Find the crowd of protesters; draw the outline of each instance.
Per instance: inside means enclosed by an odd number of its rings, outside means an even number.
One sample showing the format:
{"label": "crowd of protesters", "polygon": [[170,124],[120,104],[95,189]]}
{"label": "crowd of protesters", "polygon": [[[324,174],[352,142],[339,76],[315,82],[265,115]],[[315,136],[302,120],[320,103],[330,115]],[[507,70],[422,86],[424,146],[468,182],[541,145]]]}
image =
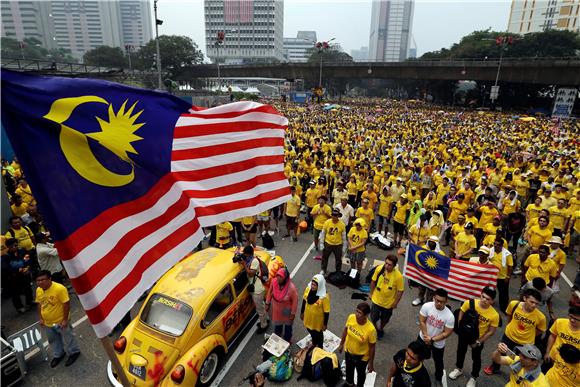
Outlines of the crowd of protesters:
{"label": "crowd of protesters", "polygon": [[[260,318],[258,332],[265,332],[272,319],[275,333],[291,342],[295,315],[299,315],[315,346],[321,346],[330,315],[330,295],[326,283],[330,273],[342,270],[342,257],[348,257],[352,268],[362,272],[370,236],[390,238],[396,250],[371,274],[370,303],[362,303],[347,317],[338,352],[345,352],[347,384],[353,385],[355,369],[359,386],[364,384],[365,370],[374,371],[375,345],[382,335],[405,290],[404,278],[396,265],[406,244],[412,243],[454,258],[498,267],[496,286],[484,288],[479,299],[464,302],[457,317],[447,308],[448,294],[444,289],[429,289],[410,280],[418,295],[411,304],[419,307],[419,332],[412,342],[393,356],[387,386],[431,386],[431,379],[422,362],[432,357],[435,365],[434,384],[441,384],[444,372],[443,356],[447,339],[461,320],[476,316],[479,333],[472,337],[460,337],[456,353],[456,363],[448,378],[456,379],[463,375],[466,353],[471,349],[473,363],[466,386],[475,387],[482,367],[484,345],[498,346],[483,371],[487,374],[497,373],[502,365],[509,365],[511,386],[577,385],[580,372],[580,301],[573,292],[568,317],[556,316],[552,305],[558,294],[565,265],[578,266],[580,238],[579,129],[575,122],[538,117],[521,118],[507,113],[479,111],[446,111],[417,101],[368,100],[344,101],[347,105],[330,109],[286,103],[275,106],[290,120],[286,140],[285,168],[292,194],[285,204],[259,214],[225,222],[209,228],[209,245],[223,248],[245,244],[246,272],[256,285],[253,298]],[[61,282],[67,279],[18,163],[2,160],[2,173],[11,201],[10,229],[2,239],[2,272],[16,309],[23,314],[33,301],[30,285],[35,270]],[[321,262],[321,273],[314,276],[298,301],[299,293],[285,268],[279,270],[267,290],[255,278],[260,268],[250,247],[276,233],[291,243],[303,238],[311,238]],[[518,294],[510,294],[510,282],[523,290]],[[499,333],[502,314],[506,320],[501,339]],[[334,258],[334,268],[329,270],[330,258]]]}

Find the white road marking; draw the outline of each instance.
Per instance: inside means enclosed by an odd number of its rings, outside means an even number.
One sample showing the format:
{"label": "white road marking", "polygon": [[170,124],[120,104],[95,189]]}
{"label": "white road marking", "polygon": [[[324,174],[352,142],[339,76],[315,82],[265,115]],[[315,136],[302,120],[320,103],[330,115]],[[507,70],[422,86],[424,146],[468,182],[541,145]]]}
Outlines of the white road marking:
{"label": "white road marking", "polygon": [[[236,349],[229,358],[220,371],[216,377],[210,387],[218,387],[240,355],[244,350],[246,346],[257,330],[257,326],[254,324],[243,339],[238,345]],[[299,270],[307,258],[314,247],[314,243],[312,243],[290,274],[292,278]]]}
{"label": "white road marking", "polygon": [[[36,355],[36,354],[40,352],[40,350],[36,347],[25,355],[25,360],[27,360]],[[85,315],[73,323],[72,322],[72,327],[75,328],[79,325],[81,324],[88,319],[87,315]],[[49,342],[45,341],[43,343],[43,347],[46,348],[48,347],[48,343]]]}

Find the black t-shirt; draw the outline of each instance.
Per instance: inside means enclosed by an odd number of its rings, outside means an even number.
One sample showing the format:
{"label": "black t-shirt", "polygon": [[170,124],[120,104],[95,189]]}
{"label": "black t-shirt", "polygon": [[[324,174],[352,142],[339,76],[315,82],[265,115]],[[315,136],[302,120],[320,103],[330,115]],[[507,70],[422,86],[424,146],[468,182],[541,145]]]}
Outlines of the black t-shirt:
{"label": "black t-shirt", "polygon": [[397,367],[397,371],[393,379],[393,387],[430,387],[431,383],[429,375],[423,364],[418,370],[409,373],[404,367],[406,349],[402,349],[393,356],[393,359]]}

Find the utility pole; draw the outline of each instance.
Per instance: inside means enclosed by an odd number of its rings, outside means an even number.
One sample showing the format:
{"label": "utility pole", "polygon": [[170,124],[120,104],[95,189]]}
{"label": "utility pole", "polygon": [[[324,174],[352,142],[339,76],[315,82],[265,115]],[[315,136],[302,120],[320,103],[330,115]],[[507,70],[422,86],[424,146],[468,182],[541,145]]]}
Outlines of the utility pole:
{"label": "utility pole", "polygon": [[160,50],[159,41],[158,26],[162,24],[163,22],[162,20],[158,19],[157,14],[157,4],[158,0],[154,0],[154,15],[156,23],[155,22],[156,44],[156,63],[158,75],[158,89],[162,91],[162,82],[161,63]]}

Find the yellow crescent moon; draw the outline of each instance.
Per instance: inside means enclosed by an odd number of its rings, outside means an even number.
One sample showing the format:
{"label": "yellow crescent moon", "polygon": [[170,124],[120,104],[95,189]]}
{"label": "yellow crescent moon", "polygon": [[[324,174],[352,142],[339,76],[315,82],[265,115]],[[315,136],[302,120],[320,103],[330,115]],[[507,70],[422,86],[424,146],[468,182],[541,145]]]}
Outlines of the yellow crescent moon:
{"label": "yellow crescent moon", "polygon": [[112,172],[103,166],[96,158],[90,148],[87,136],[80,132],[61,123],[68,119],[76,107],[82,104],[91,102],[109,104],[106,100],[97,96],[85,96],[79,97],[64,98],[57,100],[53,103],[49,112],[43,117],[60,124],[61,128],[59,139],[61,148],[65,157],[75,171],[83,177],[95,184],[110,187],[118,187],[123,186],[134,180],[134,170],[131,165],[131,172],[126,175],[117,174]]}
{"label": "yellow crescent moon", "polygon": [[419,267],[429,270],[421,263],[419,256],[419,254],[423,252],[428,252],[425,250],[418,250],[415,254],[415,260]]}

